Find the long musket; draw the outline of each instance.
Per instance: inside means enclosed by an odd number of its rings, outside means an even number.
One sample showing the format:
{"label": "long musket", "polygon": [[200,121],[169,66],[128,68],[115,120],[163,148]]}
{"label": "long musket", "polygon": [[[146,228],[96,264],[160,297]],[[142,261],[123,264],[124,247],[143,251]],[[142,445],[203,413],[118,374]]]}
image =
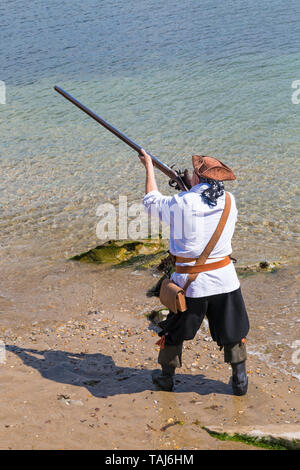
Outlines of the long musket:
{"label": "long musket", "polygon": [[[58,86],[54,86],[54,90],[59,93],[72,103],[91,117],[104,127],[111,132],[128,145],[133,149],[140,154],[142,147],[137,144],[117,129],[103,119],[64,90]],[[188,191],[188,188],[179,172],[171,168],[162,162],[156,157],[147,152],[152,159],[154,166],[156,167],[165,174],[171,179],[172,186],[176,185],[175,187],[184,191]]]}

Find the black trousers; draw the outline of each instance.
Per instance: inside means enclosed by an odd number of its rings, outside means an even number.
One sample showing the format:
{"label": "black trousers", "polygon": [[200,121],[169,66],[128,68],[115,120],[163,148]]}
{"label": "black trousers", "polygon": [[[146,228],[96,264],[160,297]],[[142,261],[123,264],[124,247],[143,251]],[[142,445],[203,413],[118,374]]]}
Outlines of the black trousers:
{"label": "black trousers", "polygon": [[224,347],[224,361],[230,363],[237,363],[246,360],[246,349],[245,344],[241,341],[248,334],[249,328],[249,320],[240,288],[229,293],[197,298],[186,298],[187,304],[187,311],[176,314],[170,312],[165,321],[158,323],[163,330],[158,334],[164,338],[163,345],[160,350],[158,358],[158,362],[165,368],[172,368],[181,367],[182,363],[182,351],[183,341],[193,339],[201,325],[206,314],[207,315],[211,335],[213,339],[220,347]]}
{"label": "black trousers", "polygon": [[165,346],[171,346],[180,345],[183,341],[193,339],[201,325],[205,316],[208,320],[210,332],[213,340],[217,342],[218,346],[223,346],[240,342],[242,338],[246,337],[249,331],[249,321],[246,309],[240,288],[236,290],[228,293],[198,298],[186,297],[187,311],[176,314],[170,312],[166,319],[158,324],[163,330],[158,334],[165,337]]}

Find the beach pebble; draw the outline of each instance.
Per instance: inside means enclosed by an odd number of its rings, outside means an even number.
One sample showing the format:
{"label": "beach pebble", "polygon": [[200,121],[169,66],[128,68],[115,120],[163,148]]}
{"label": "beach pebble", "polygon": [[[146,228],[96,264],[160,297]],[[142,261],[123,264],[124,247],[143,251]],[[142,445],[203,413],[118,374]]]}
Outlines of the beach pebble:
{"label": "beach pebble", "polygon": [[72,400],[71,399],[70,404],[78,406],[83,406],[83,402],[80,400]]}

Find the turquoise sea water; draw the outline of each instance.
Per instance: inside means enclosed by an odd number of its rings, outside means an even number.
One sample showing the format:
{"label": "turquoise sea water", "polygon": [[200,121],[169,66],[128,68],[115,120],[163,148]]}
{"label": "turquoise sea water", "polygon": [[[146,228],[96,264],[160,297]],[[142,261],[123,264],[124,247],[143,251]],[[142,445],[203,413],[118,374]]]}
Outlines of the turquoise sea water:
{"label": "turquoise sea water", "polygon": [[[96,208],[101,202],[117,201],[119,194],[128,195],[130,201],[141,200],[144,187],[144,172],[134,152],[52,90],[55,84],[65,89],[167,164],[177,163],[181,167],[191,167],[191,155],[196,153],[215,156],[231,166],[237,175],[238,180],[225,186],[236,195],[239,218],[234,244],[242,260],[277,259],[281,256],[296,257],[298,248],[299,197],[300,105],[292,104],[293,80],[300,80],[300,3],[295,0],[250,0],[192,0],[174,1],[134,0],[36,1],[2,0],[0,6],[0,79],[6,83],[7,103],[0,105],[0,236],[2,259],[9,253],[38,252],[41,258],[68,256],[98,243],[96,235]],[[164,176],[158,176],[161,192],[172,193]]]}

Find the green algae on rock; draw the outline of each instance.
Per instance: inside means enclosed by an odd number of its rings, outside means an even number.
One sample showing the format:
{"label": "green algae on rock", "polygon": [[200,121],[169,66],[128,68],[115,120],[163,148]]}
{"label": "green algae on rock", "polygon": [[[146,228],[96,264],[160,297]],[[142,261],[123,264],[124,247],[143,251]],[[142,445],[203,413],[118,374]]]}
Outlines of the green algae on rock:
{"label": "green algae on rock", "polygon": [[300,435],[299,426],[291,426],[293,427],[278,425],[266,425],[264,426],[257,426],[253,428],[250,426],[244,426],[236,427],[236,429],[224,429],[219,426],[203,426],[202,429],[206,430],[211,436],[221,440],[228,440],[247,443],[247,444],[272,450],[299,450],[300,446]]}
{"label": "green algae on rock", "polygon": [[146,313],[145,316],[147,319],[149,321],[154,324],[158,324],[160,322],[164,320],[169,312],[168,308],[164,307],[156,310],[152,310],[150,313]]}
{"label": "green algae on rock", "polygon": [[237,273],[239,277],[247,277],[250,275],[255,274],[260,272],[267,273],[276,273],[281,266],[281,262],[276,262],[270,263],[266,261],[262,261],[258,263],[253,265],[241,266],[236,268]]}
{"label": "green algae on rock", "polygon": [[88,251],[78,255],[73,256],[71,260],[79,261],[83,262],[101,264],[112,264],[117,266],[124,267],[134,264],[136,264],[137,268],[144,269],[161,264],[161,260],[167,253],[166,243],[162,239],[158,238],[157,239],[125,240],[111,240]]}

